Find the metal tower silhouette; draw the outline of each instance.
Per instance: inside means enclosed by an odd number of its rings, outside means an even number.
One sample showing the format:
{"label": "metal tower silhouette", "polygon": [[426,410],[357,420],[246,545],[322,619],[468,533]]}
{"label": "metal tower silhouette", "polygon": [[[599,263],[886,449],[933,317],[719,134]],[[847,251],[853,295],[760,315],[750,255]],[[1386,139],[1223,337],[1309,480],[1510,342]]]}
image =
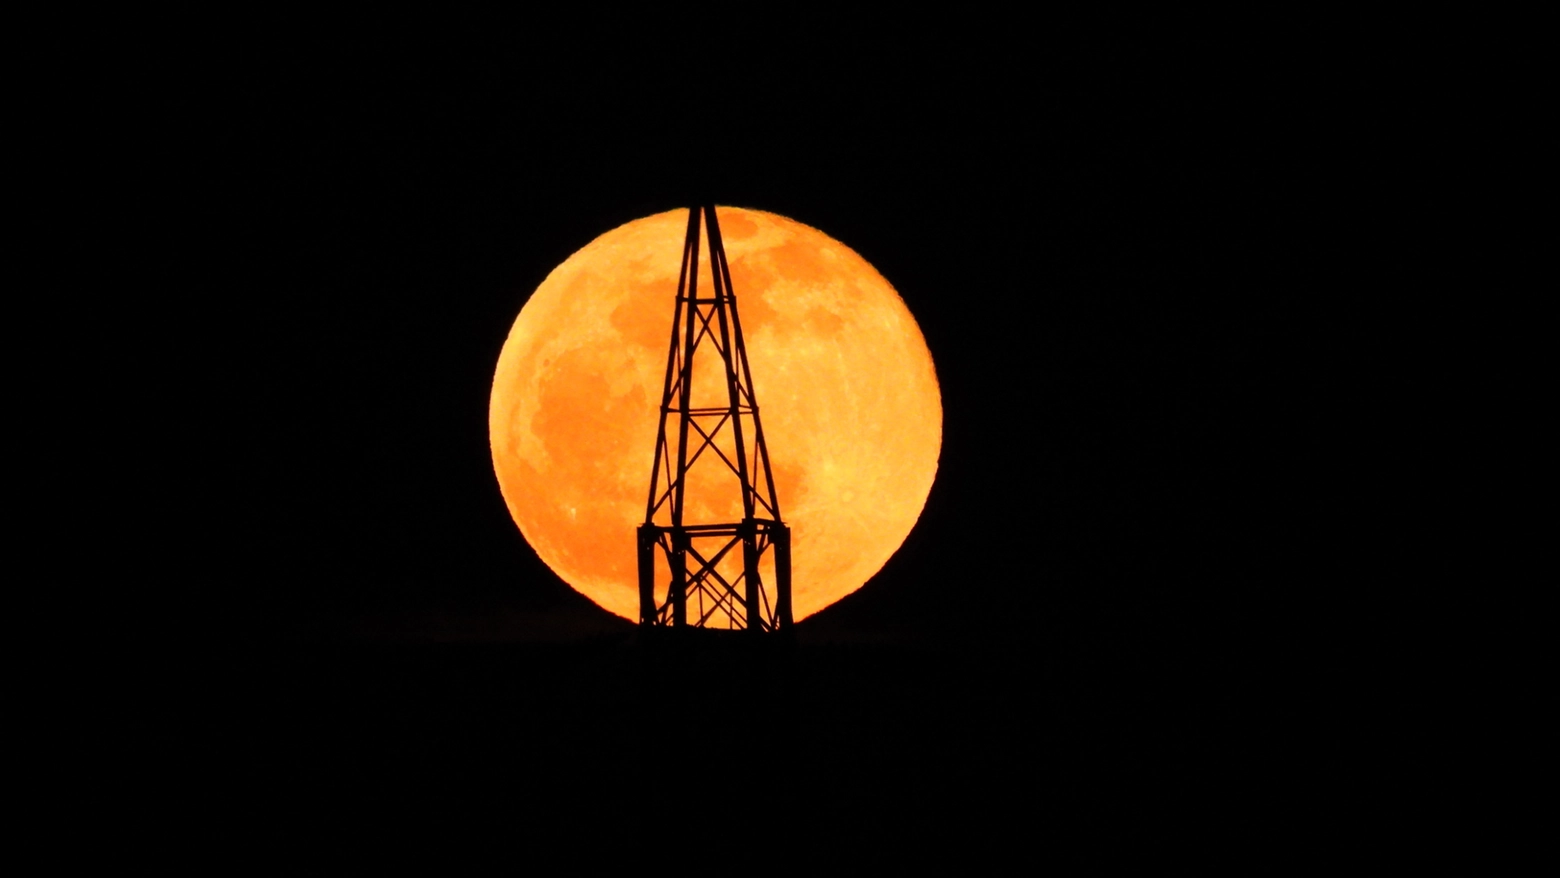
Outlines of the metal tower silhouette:
{"label": "metal tower silhouette", "polygon": [[[789,527],[782,521],[730,274],[713,204],[703,206],[713,296],[699,296],[700,207],[689,210],[645,521],[637,530],[641,626],[700,627],[744,629],[755,633],[787,630],[792,625]],[[666,561],[670,580],[663,600],[658,598],[656,585],[657,547]],[[765,583],[760,567],[773,565],[773,584]],[[696,482],[697,496],[689,497],[690,482]],[[690,521],[703,515],[716,520]]]}

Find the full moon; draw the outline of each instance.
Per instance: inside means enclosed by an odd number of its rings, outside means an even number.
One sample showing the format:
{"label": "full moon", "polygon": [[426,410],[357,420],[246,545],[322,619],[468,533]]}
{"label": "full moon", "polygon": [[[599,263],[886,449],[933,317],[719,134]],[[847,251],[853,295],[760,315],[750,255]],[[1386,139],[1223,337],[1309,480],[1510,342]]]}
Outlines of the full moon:
{"label": "full moon", "polygon": [[[888,561],[918,520],[935,477],[941,444],[942,406],[933,361],[916,322],[894,288],[860,255],[818,230],[777,214],[720,206],[717,210],[783,518],[792,527],[793,615],[799,621],[858,589]],[[524,304],[499,355],[490,400],[490,445],[500,490],[523,536],[547,565],[572,587],[619,617],[639,618],[635,527],[644,520],[687,214],[678,209],[633,221],[600,235],[553,270]],[[712,296],[707,248],[701,245],[698,295]]]}

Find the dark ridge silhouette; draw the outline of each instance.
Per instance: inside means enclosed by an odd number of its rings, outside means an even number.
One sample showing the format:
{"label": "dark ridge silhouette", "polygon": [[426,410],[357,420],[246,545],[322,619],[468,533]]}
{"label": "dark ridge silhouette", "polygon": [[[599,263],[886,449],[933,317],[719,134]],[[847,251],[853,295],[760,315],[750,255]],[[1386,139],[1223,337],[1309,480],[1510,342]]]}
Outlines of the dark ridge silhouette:
{"label": "dark ridge silhouette", "polygon": [[[809,641],[800,625],[796,641],[709,630],[638,630],[552,644],[331,645],[201,654],[172,652],[125,670],[113,709],[124,720],[112,754],[127,789],[160,789],[187,830],[236,844],[268,844],[370,856],[385,845],[460,843],[549,844],[570,836],[615,848],[614,829],[655,815],[756,810],[785,825],[790,855],[843,846],[967,844],[989,836],[1053,837],[1057,833],[1149,851],[1174,842],[1182,827],[1165,813],[1190,808],[1246,842],[1270,838],[1272,814],[1242,805],[1277,785],[1302,790],[1339,781],[1328,762],[1340,754],[1282,680],[1220,667],[1218,656],[1146,662],[1122,650],[1167,654],[1165,641],[938,646]],[[1313,730],[1318,738],[1300,749],[1290,743]]]}

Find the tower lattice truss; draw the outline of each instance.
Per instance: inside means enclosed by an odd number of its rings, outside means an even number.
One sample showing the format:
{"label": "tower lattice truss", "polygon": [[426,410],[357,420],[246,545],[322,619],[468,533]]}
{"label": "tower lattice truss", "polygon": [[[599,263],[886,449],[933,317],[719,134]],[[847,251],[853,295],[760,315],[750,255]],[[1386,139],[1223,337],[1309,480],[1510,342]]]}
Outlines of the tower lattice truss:
{"label": "tower lattice truss", "polygon": [[[638,529],[638,564],[642,626],[744,629],[755,633],[785,630],[791,625],[790,529],[782,520],[729,269],[713,204],[689,210],[645,521]],[[708,245],[708,288],[699,289],[701,212]]]}

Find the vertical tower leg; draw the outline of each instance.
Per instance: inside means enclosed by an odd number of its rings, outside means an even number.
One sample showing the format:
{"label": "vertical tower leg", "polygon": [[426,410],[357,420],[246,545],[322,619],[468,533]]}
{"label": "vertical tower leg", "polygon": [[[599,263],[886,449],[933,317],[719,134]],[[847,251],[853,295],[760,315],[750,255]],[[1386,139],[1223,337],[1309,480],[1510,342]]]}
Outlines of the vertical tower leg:
{"label": "vertical tower leg", "polygon": [[744,581],[745,587],[744,601],[747,631],[756,634],[763,630],[763,612],[760,595],[759,552],[757,546],[755,522],[749,519],[742,524],[741,536],[743,543]]}
{"label": "vertical tower leg", "polygon": [[686,603],[688,535],[681,527],[674,527],[671,532],[673,550],[670,557],[671,579],[669,598],[673,609],[672,626],[679,628],[685,627],[687,620]]}
{"label": "vertical tower leg", "polygon": [[791,533],[788,525],[777,522],[771,528],[772,549],[775,553],[776,591],[776,613],[778,630],[789,630],[793,622],[792,614],[791,575]]}
{"label": "vertical tower leg", "polygon": [[648,524],[638,527],[638,580],[640,604],[640,625],[655,625],[656,611],[654,588],[655,565],[654,560],[659,530],[655,525]]}

